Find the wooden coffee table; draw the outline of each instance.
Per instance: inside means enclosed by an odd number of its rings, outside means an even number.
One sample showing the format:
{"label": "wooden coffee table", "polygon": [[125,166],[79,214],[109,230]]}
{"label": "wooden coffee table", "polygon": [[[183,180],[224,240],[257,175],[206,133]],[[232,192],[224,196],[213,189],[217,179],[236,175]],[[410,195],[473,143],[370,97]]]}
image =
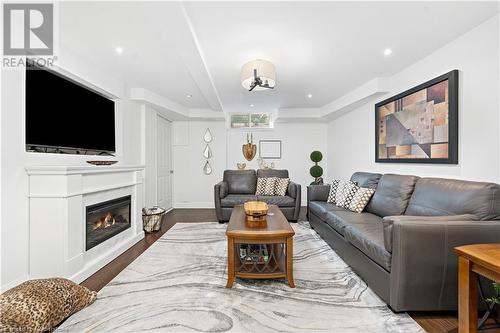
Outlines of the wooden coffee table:
{"label": "wooden coffee table", "polygon": [[253,228],[246,225],[246,217],[243,206],[234,206],[226,232],[228,243],[228,277],[226,288],[231,288],[233,284],[235,277],[258,279],[286,278],[290,287],[295,288],[293,277],[293,237],[295,233],[288,221],[278,207],[274,205],[269,205],[267,220],[267,226],[262,228]]}

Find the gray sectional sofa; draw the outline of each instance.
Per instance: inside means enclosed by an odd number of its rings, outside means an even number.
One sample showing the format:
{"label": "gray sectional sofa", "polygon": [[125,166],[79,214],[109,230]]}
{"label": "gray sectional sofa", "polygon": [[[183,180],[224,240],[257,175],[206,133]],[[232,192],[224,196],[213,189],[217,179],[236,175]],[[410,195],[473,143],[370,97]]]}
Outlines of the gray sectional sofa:
{"label": "gray sectional sofa", "polygon": [[232,210],[235,205],[240,205],[248,201],[258,200],[279,206],[286,218],[290,221],[297,221],[300,212],[301,196],[301,186],[291,181],[289,185],[285,196],[260,196],[255,195],[256,192],[257,178],[277,177],[282,178],[289,178],[288,170],[263,169],[256,170],[225,170],[223,176],[223,180],[214,186],[214,194],[216,213],[219,222],[226,222],[229,220]]}
{"label": "gray sectional sofa", "polygon": [[377,189],[363,213],[355,213],[326,202],[329,191],[329,185],[309,186],[307,193],[309,223],[321,236],[366,282],[394,311],[435,311],[457,309],[457,258],[453,252],[455,246],[477,243],[500,243],[500,188],[498,184],[391,174],[382,175],[373,173],[357,172],[350,178],[360,186]]}

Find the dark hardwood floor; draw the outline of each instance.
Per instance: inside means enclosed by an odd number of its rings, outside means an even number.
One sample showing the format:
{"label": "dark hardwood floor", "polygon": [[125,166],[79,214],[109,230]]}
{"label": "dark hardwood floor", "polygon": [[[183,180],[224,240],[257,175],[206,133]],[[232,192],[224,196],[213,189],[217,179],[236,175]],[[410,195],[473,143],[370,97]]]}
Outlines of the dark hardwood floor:
{"label": "dark hardwood floor", "polygon": [[[174,209],[164,216],[161,229],[158,233],[148,234],[144,238],[107,265],[81,283],[91,290],[99,291],[126,267],[137,258],[150,246],[178,222],[191,223],[217,221],[214,209]],[[453,333],[458,332],[457,327],[457,317],[456,313],[441,313],[418,312],[409,314],[416,321],[429,333]],[[489,329],[481,332],[492,333],[500,333],[500,329]],[[301,215],[301,219],[305,219],[305,207],[302,208]]]}
{"label": "dark hardwood floor", "polygon": [[144,238],[94,274],[80,284],[94,291],[99,291],[126,267],[138,257],[172,227],[178,222],[191,223],[217,221],[216,215],[214,209],[176,209],[165,214],[163,218],[161,230],[155,233],[146,234]]}

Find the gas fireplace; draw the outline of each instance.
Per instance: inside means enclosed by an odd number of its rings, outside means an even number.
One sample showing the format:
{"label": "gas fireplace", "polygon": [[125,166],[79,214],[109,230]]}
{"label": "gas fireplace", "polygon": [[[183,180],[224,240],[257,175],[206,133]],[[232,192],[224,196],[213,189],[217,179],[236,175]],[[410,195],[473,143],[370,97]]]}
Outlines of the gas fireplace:
{"label": "gas fireplace", "polygon": [[86,207],[86,251],[92,248],[127,229],[131,226],[131,195],[103,202]]}

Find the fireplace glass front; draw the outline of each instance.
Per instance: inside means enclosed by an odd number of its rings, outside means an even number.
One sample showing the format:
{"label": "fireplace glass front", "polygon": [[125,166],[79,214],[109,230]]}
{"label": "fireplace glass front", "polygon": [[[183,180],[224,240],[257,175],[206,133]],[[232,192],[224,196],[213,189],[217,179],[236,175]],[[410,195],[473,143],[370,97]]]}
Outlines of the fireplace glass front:
{"label": "fireplace glass front", "polygon": [[131,226],[131,195],[103,202],[86,207],[86,251],[127,229]]}

